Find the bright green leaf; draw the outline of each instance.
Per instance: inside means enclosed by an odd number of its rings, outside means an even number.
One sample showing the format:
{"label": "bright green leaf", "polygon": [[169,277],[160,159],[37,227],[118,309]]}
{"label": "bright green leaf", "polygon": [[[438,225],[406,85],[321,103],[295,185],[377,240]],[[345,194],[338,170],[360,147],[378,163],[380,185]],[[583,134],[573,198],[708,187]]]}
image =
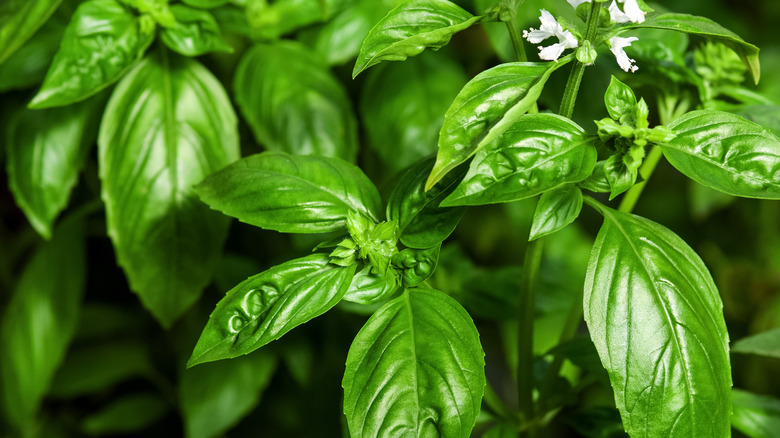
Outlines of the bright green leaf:
{"label": "bright green leaf", "polygon": [[47,70],[60,44],[67,22],[66,13],[56,13],[20,48],[16,51],[4,62],[0,63],[0,93],[12,89],[22,89],[37,85],[44,79]]}
{"label": "bright green leaf", "polygon": [[563,228],[571,223],[578,217],[582,207],[583,198],[581,190],[575,186],[570,184],[543,193],[538,202],[535,210],[529,238],[529,242],[546,235],[551,234]]}
{"label": "bright green leaf", "polygon": [[733,412],[731,416],[731,421],[734,428],[752,438],[780,438],[780,401],[776,398],[752,393],[737,389],[733,389],[732,394]]}
{"label": "bright green leaf", "polygon": [[636,96],[631,88],[619,80],[613,75],[604,97],[605,105],[611,118],[623,124],[636,125],[637,105]]}
{"label": "bright green leaf", "polygon": [[231,0],[182,0],[183,3],[189,6],[204,9],[209,9],[219,7],[226,4]]}
{"label": "bright green leaf", "polygon": [[0,5],[0,65],[27,41],[47,20],[56,10],[62,0],[4,0]]}
{"label": "bright green leaf", "polygon": [[232,53],[233,49],[223,38],[219,26],[213,16],[206,11],[191,8],[181,5],[173,5],[170,9],[176,19],[176,25],[162,30],[161,39],[169,48],[183,55],[193,57],[212,52],[225,52]]}
{"label": "bright green leaf", "polygon": [[366,265],[356,273],[348,289],[343,298],[344,301],[367,305],[379,303],[391,296],[398,287],[398,281],[394,270],[388,270],[385,274],[373,272],[374,268],[370,265]]}
{"label": "bright green leaf", "polygon": [[753,354],[780,359],[780,328],[752,335],[735,342],[732,348],[733,353]]}
{"label": "bright green leaf", "polygon": [[394,255],[392,259],[393,266],[399,271],[403,286],[407,288],[418,286],[429,278],[433,273],[437,266],[441,244],[424,249],[407,248]]}
{"label": "bright green leaf", "polygon": [[119,434],[137,433],[157,422],[171,409],[159,395],[152,393],[137,393],[124,396],[103,407],[97,412],[90,415],[83,420],[82,429],[87,435],[100,436]]}
{"label": "bright green leaf", "polygon": [[300,28],[322,21],[323,17],[322,10],[317,0],[276,0],[269,4],[265,1],[256,1],[248,3],[246,10],[246,16],[253,29],[253,35],[257,38],[268,40],[275,40]]}

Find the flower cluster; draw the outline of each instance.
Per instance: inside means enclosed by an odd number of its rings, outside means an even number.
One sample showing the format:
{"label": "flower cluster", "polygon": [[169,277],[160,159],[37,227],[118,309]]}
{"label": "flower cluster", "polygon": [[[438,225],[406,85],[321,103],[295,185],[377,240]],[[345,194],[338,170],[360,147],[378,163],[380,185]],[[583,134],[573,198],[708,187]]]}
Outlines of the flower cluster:
{"label": "flower cluster", "polygon": [[541,25],[539,29],[530,28],[530,32],[525,30],[523,32],[523,37],[533,44],[537,44],[550,37],[556,37],[559,42],[546,47],[539,46],[539,57],[544,60],[552,61],[556,61],[567,48],[576,48],[578,45],[578,41],[570,31],[564,30],[555,18],[546,9],[541,9],[541,14],[540,19]]}

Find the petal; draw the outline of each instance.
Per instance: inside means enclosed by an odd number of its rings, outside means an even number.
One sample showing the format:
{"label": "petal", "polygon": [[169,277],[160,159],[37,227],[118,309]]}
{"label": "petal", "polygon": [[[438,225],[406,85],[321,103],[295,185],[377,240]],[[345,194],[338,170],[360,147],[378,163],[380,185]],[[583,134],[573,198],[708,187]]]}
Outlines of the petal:
{"label": "petal", "polygon": [[570,5],[576,10],[579,5],[586,2],[589,3],[590,3],[591,0],[567,0]]}
{"label": "petal", "polygon": [[631,22],[638,23],[642,23],[645,19],[645,12],[640,9],[638,4],[636,0],[624,0],[624,8],[625,13],[629,18]]}
{"label": "petal", "polygon": [[617,23],[625,23],[631,21],[630,17],[622,11],[621,11],[614,0],[613,0],[611,4],[608,9],[609,11],[611,20]]}
{"label": "petal", "polygon": [[609,41],[611,51],[614,55],[620,68],[627,72],[629,71],[634,72],[638,70],[638,66],[634,65],[635,60],[628,57],[628,56],[625,52],[624,48],[630,46],[632,42],[639,39],[636,37],[630,37],[626,38],[620,37],[612,37]]}
{"label": "petal", "polygon": [[547,47],[539,47],[540,50],[539,57],[544,60],[553,61],[557,61],[558,59],[566,48],[565,44],[557,43],[551,45]]}
{"label": "petal", "polygon": [[540,30],[548,32],[552,35],[556,35],[563,31],[561,26],[553,16],[546,9],[540,9],[541,14],[540,18],[541,23]]}
{"label": "petal", "polygon": [[537,44],[546,39],[555,35],[548,32],[540,29],[538,30],[531,28],[530,32],[526,31],[523,31],[523,37],[527,39],[531,44]]}
{"label": "petal", "polygon": [[565,46],[565,48],[574,48],[578,47],[578,41],[571,32],[567,30],[557,35],[559,42]]}

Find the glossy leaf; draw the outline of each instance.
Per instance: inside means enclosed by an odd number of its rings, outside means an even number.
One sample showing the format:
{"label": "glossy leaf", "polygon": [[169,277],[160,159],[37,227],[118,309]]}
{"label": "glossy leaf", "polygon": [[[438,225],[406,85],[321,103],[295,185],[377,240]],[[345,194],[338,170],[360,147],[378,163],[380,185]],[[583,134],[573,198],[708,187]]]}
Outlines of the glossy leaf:
{"label": "glossy leaf", "polygon": [[5,61],[0,64],[0,93],[12,89],[22,89],[37,85],[44,79],[47,70],[60,44],[69,17],[65,17],[63,13],[55,13],[28,41],[17,50]]}
{"label": "glossy leaf", "polygon": [[196,189],[200,198],[212,208],[256,226],[283,232],[300,233],[318,233],[339,230],[345,228],[347,215],[349,211],[361,212],[377,221],[381,203],[377,189],[359,168],[340,159],[313,155],[309,156],[299,156],[278,152],[266,152],[244,158],[205,179]]}
{"label": "glossy leaf", "polygon": [[391,193],[387,203],[386,212],[387,218],[397,222],[400,232],[400,241],[408,247],[421,249],[431,247],[445,240],[454,230],[465,212],[465,207],[445,208],[438,205],[453,191],[466,169],[463,165],[458,171],[450,172],[442,181],[430,190],[425,191],[425,183],[435,160],[431,158],[422,161],[412,167],[402,175]]}
{"label": "glossy leaf", "polygon": [[55,56],[40,90],[29,105],[32,109],[66,105],[83,100],[116,82],[134,65],[154,39],[154,33],[147,29],[142,28],[140,19],[127,10],[115,0],[87,0],[79,6],[67,27],[59,50]]}
{"label": "glossy leaf", "polygon": [[369,139],[369,145],[379,156],[390,172],[397,172],[425,157],[436,152],[437,139],[447,109],[467,80],[462,67],[448,57],[437,52],[429,52],[401,63],[385,63],[370,71],[364,84],[360,108],[364,127]]}
{"label": "glossy leaf", "polygon": [[780,437],[780,402],[777,398],[756,394],[741,390],[735,389],[732,392],[733,412],[731,416],[733,427],[751,438],[776,438]]}
{"label": "glossy leaf", "polygon": [[707,110],[689,112],[669,125],[677,136],[670,142],[662,145],[664,155],[671,164],[681,172],[698,183],[731,195],[753,198],[770,199],[780,199],[780,139],[765,128],[736,115],[719,111]]}
{"label": "glossy leaf", "polygon": [[391,11],[372,28],[364,40],[352,74],[353,78],[366,69],[383,61],[404,61],[407,57],[417,55],[427,48],[438,49],[449,43],[452,35],[469,27],[481,19],[472,15],[457,5],[447,0],[411,0],[403,3]]}
{"label": "glossy leaf", "polygon": [[35,425],[35,415],[56,371],[64,356],[76,328],[79,310],[84,292],[86,267],[83,224],[80,217],[69,217],[56,231],[52,240],[43,244],[36,252],[24,270],[0,322],[0,390],[7,423],[20,431],[26,430]]}
{"label": "glossy leaf", "polygon": [[394,271],[390,270],[385,274],[373,272],[374,268],[370,265],[366,265],[356,273],[350,284],[349,288],[345,294],[342,300],[365,305],[370,305],[382,302],[393,294],[399,285]]}
{"label": "glossy leaf", "polygon": [[161,419],[170,408],[160,396],[153,393],[143,392],[124,396],[103,407],[97,412],[90,415],[83,420],[82,429],[87,435],[98,436],[104,436],[112,434],[119,434],[138,433]]}
{"label": "glossy leaf", "polygon": [[424,249],[407,248],[394,255],[392,259],[393,264],[400,273],[402,283],[405,288],[411,288],[420,285],[432,275],[437,265],[441,245],[440,243],[432,247]]}
{"label": "glossy leaf", "polygon": [[180,403],[184,420],[185,436],[189,438],[208,438],[221,436],[255,408],[259,402],[264,389],[268,386],[276,368],[276,358],[264,351],[259,351],[247,356],[206,364],[183,371],[179,388]]}
{"label": "glossy leaf", "polygon": [[338,303],[345,294],[356,271],[356,265],[341,267],[329,263],[329,257],[324,254],[314,254],[307,257],[296,259],[271,268],[246,280],[230,290],[213,311],[188,363],[189,367],[206,362],[236,357],[247,354],[280,337],[292,329],[324,313]]}
{"label": "glossy leaf", "polygon": [[0,5],[0,65],[25,43],[56,10],[62,0],[4,0]]}
{"label": "glossy leaf", "polygon": [[647,219],[595,205],[606,218],[594,244],[585,283],[584,314],[591,336],[609,376],[626,431],[633,437],[689,437],[693,436],[724,437],[729,435],[731,372],[728,353],[728,336],[722,311],[722,302],[707,268],[691,248],[671,231]]}
{"label": "glossy leaf", "polygon": [[356,122],[346,93],[340,82],[333,76],[328,67],[317,55],[298,43],[288,41],[255,46],[244,55],[237,69],[234,86],[236,100],[257,141],[270,150],[287,152],[299,155],[315,154],[342,158],[348,161],[355,161],[357,147]]}
{"label": "glossy leaf", "polygon": [[619,80],[613,75],[604,97],[606,108],[611,118],[624,124],[635,125],[637,110],[637,100],[633,91],[630,87]]}
{"label": "glossy leaf", "polygon": [[342,385],[344,389],[344,411],[351,436],[366,438],[390,436],[425,436],[468,437],[478,416],[485,384],[484,357],[479,340],[479,335],[470,316],[456,301],[439,291],[424,289],[411,289],[375,312],[355,338],[349,351]]}
{"label": "glossy leaf", "polygon": [[596,149],[586,138],[584,131],[571,120],[553,114],[533,114],[522,117],[489,146],[479,151],[472,162],[468,172],[457,188],[442,202],[441,206],[474,205],[507,202],[528,198],[569,183],[582,181],[590,175],[596,164]]}
{"label": "glossy leaf", "polygon": [[193,57],[212,52],[224,52],[233,53],[233,48],[223,39],[219,26],[213,16],[206,11],[191,8],[181,5],[173,5],[170,9],[176,20],[176,25],[162,30],[161,39],[169,48],[183,55]]}
{"label": "glossy leaf", "polygon": [[66,206],[81,169],[96,138],[99,116],[105,102],[105,98],[98,97],[66,108],[56,108],[45,110],[22,109],[9,125],[6,145],[9,185],[16,201],[35,230],[46,239],[50,238],[54,221],[58,215]]}
{"label": "glossy leaf", "polygon": [[610,188],[610,195],[609,199],[611,200],[626,191],[634,185],[638,176],[638,169],[629,169],[625,163],[623,154],[617,153],[606,159],[603,169],[605,176]]}
{"label": "glossy leaf", "polygon": [[565,227],[574,221],[578,217],[582,207],[583,199],[581,190],[577,187],[573,185],[566,185],[543,193],[538,202],[534,214],[529,240],[532,241],[546,235],[551,234]]}
{"label": "glossy leaf", "polygon": [[498,138],[536,103],[547,80],[553,71],[567,63],[571,58],[565,57],[557,62],[543,63],[505,63],[482,72],[466,84],[447,111],[439,138],[439,147],[436,162],[426,183],[426,190],[430,189],[447,173],[468,159],[485,146]]}
{"label": "glossy leaf", "polygon": [[607,193],[611,192],[611,187],[605,172],[605,160],[597,162],[595,167],[592,173],[589,177],[577,184],[581,188],[597,193]]}
{"label": "glossy leaf", "polygon": [[733,353],[753,354],[780,359],[780,329],[776,329],[752,335],[735,342],[731,349]]}
{"label": "glossy leaf", "polygon": [[163,51],[147,58],[129,73],[115,89],[102,120],[98,141],[102,198],[105,202],[108,234],[112,239],[119,264],[123,267],[131,288],[162,325],[168,327],[197,299],[210,279],[225,238],[229,221],[210,210],[196,198],[192,185],[239,157],[237,120],[229,100],[219,83],[201,64]]}

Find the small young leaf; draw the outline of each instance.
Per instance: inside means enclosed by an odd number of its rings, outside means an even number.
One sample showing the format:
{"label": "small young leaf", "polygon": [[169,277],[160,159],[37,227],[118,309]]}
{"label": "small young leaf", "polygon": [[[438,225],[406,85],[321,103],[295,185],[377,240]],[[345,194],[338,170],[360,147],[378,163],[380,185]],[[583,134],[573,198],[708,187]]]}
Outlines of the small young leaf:
{"label": "small young leaf", "polygon": [[88,435],[101,436],[119,434],[138,433],[161,419],[170,408],[159,395],[152,393],[139,393],[124,396],[107,405],[97,412],[85,418],[82,424],[82,431]]}
{"label": "small young leaf", "polygon": [[352,74],[353,78],[366,69],[383,61],[402,61],[408,57],[417,55],[427,48],[438,49],[449,43],[452,35],[469,27],[481,19],[472,15],[457,5],[447,0],[411,0],[403,3],[391,11],[373,27],[364,40]]}
{"label": "small young leaf", "polygon": [[578,217],[582,207],[583,198],[581,190],[575,186],[570,184],[543,193],[537,204],[528,241],[532,241],[546,235],[551,234],[565,227],[574,221]]}
{"label": "small young leaf", "polygon": [[324,254],[315,254],[281,264],[246,280],[230,290],[213,311],[188,363],[188,367],[207,362],[236,357],[249,353],[279,338],[292,329],[324,313],[337,304],[345,294],[356,271],[356,265],[341,267],[329,263],[329,257]]}
{"label": "small young leaf", "polygon": [[194,9],[181,5],[174,5],[170,8],[176,20],[176,25],[162,30],[161,35],[162,41],[171,49],[183,55],[193,57],[212,52],[225,52],[232,53],[233,49],[222,37],[221,31],[214,17],[208,11]]}
{"label": "small young leaf", "polygon": [[635,125],[637,112],[637,102],[636,97],[632,89],[612,75],[611,80],[604,97],[605,105],[612,119],[618,121],[622,124]]}
{"label": "small young leaf", "polygon": [[366,265],[356,273],[348,289],[342,300],[360,304],[369,305],[379,303],[391,296],[398,287],[398,281],[394,270],[389,270],[384,274],[372,272],[375,270],[370,265]]}
{"label": "small young leaf", "polygon": [[0,5],[0,65],[25,43],[47,20],[56,10],[62,0],[4,0]]}
{"label": "small young leaf", "polygon": [[348,354],[342,385],[344,389],[344,410],[351,436],[366,438],[390,436],[440,436],[465,438],[469,436],[478,415],[485,384],[484,357],[476,328],[470,316],[455,300],[436,290],[411,289],[375,312],[355,338]]}
{"label": "small young leaf", "polygon": [[671,141],[661,145],[664,155],[671,164],[688,177],[705,186],[736,196],[765,199],[780,199],[780,139],[764,127],[733,114],[719,111],[707,110],[698,110],[686,114],[669,125],[677,136]]}
{"label": "small young leaf", "polygon": [[463,181],[441,204],[442,206],[473,205],[508,202],[531,197],[568,183],[581,181],[591,175],[596,162],[596,149],[586,138],[583,129],[572,121],[560,116],[549,114],[531,114],[521,118],[501,135],[495,142],[477,153]]}
{"label": "small young leaf", "polygon": [[154,33],[141,28],[140,20],[115,0],[89,0],[79,5],[67,27],[59,50],[55,56],[40,90],[30,103],[31,108],[43,108],[67,105],[84,99],[111,85],[124,75],[143,54],[154,38]]}
{"label": "small young leaf", "polygon": [[611,192],[611,188],[605,172],[605,160],[597,162],[591,175],[586,179],[576,185],[582,188],[597,193],[607,193]]}
{"label": "small young leaf", "polygon": [[752,335],[735,342],[732,348],[732,353],[754,354],[768,357],[772,357],[780,359],[780,328]]}
{"label": "small young leaf", "polygon": [[613,199],[630,188],[635,184],[638,174],[637,169],[630,169],[625,165],[622,154],[616,153],[608,158],[604,165],[604,173],[610,187],[610,195],[609,200]]}
{"label": "small young leaf", "polygon": [[737,389],[733,389],[732,396],[733,412],[731,416],[731,421],[734,428],[752,438],[780,438],[780,401],[776,398],[757,394]]}
{"label": "small young leaf", "polygon": [[402,283],[405,288],[412,288],[422,283],[432,275],[437,265],[441,244],[441,242],[433,247],[422,249],[407,248],[393,256],[392,263],[400,271]]}
{"label": "small young leaf", "polygon": [[359,168],[340,159],[314,155],[299,156],[278,152],[265,152],[244,158],[208,177],[195,188],[201,199],[212,208],[245,222],[262,228],[291,233],[319,233],[344,229],[349,211],[361,212],[378,222],[381,200],[377,189]]}

